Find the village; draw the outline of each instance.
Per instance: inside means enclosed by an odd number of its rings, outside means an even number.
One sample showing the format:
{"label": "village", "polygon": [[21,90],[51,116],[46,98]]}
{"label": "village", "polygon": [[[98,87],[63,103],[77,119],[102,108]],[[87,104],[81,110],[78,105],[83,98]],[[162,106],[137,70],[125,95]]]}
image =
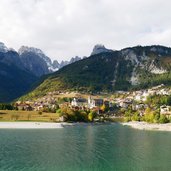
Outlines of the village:
{"label": "village", "polygon": [[[49,112],[56,113],[56,111],[64,106],[71,109],[78,110],[86,111],[88,110],[95,111],[98,115],[103,114],[108,114],[109,117],[122,117],[127,115],[125,114],[129,111],[133,113],[133,111],[140,116],[144,116],[145,112],[150,108],[153,112],[153,110],[158,110],[161,115],[165,115],[170,118],[171,112],[171,106],[166,103],[161,104],[160,106],[154,105],[148,102],[150,97],[155,96],[164,96],[169,97],[171,94],[171,89],[166,87],[163,84],[149,89],[136,91],[124,92],[117,92],[113,95],[107,96],[108,95],[102,96],[97,96],[95,97],[90,95],[85,97],[80,94],[76,94],[72,98],[71,93],[67,92],[51,92],[49,93],[45,96],[32,101],[18,101],[14,104],[18,111],[19,110],[32,111]],[[62,95],[65,94],[65,97],[62,97],[58,95]]]}

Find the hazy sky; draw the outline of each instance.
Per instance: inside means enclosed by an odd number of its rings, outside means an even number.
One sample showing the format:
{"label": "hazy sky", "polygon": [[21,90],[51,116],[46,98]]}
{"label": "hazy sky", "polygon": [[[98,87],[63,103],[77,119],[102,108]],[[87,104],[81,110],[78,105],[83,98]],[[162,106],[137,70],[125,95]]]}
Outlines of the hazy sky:
{"label": "hazy sky", "polygon": [[0,0],[0,41],[5,43],[8,47],[12,47],[17,50],[22,45],[26,45],[36,47],[42,49],[50,58],[60,60],[58,61],[69,59],[74,56],[89,56],[95,44],[104,44],[107,48],[114,49],[119,49],[130,46],[141,45],[161,44],[162,45],[171,46],[171,0],[88,0]]}

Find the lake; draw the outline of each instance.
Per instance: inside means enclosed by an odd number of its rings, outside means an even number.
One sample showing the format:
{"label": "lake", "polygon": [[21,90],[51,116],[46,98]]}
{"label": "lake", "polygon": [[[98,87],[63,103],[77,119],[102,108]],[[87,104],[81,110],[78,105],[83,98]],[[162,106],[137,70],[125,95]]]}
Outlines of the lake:
{"label": "lake", "polygon": [[169,132],[145,131],[137,130],[118,124],[88,125],[83,124],[79,126],[69,126],[61,129],[25,130],[6,130],[0,129],[0,171],[167,171],[171,170],[171,133]]}

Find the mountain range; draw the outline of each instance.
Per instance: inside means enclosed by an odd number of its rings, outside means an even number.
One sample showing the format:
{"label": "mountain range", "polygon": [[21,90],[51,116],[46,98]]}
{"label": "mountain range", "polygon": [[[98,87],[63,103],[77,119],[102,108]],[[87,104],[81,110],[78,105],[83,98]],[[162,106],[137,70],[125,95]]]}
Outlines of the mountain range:
{"label": "mountain range", "polygon": [[[39,49],[31,47],[22,46],[18,52],[13,49],[9,49],[2,43],[0,43],[0,102],[8,102],[22,96],[22,99],[30,99],[40,97],[45,95],[49,92],[56,91],[76,91],[88,93],[112,92],[120,90],[125,90],[140,89],[149,87],[160,84],[171,85],[171,48],[159,45],[147,46],[141,46],[131,47],[120,50],[114,50],[108,49],[103,45],[96,45],[93,49],[93,51],[89,57],[82,58],[78,57],[73,58],[69,61],[62,61],[59,65],[58,61],[53,61],[48,57]],[[26,94],[25,97],[21,95]]]}
{"label": "mountain range", "polygon": [[60,63],[56,60],[52,61],[51,58],[45,55],[42,50],[32,47],[22,46],[18,51],[18,53],[20,57],[22,63],[24,67],[35,75],[39,77],[43,75],[48,74],[54,72],[58,70],[66,65],[70,64],[76,61],[81,60],[81,57],[76,56],[76,57],[71,58],[71,60],[69,61],[61,61],[61,63]]}
{"label": "mountain range", "polygon": [[171,85],[171,48],[158,45],[150,46],[141,46],[131,47],[120,50],[114,50],[106,49],[103,45],[99,45],[94,48],[92,53],[90,57],[80,60],[70,65],[64,67],[58,71],[51,74],[41,79],[34,89],[23,98],[29,99],[34,98],[46,95],[48,92],[57,91],[76,91],[88,93],[111,92],[122,90],[142,89],[145,88],[160,84]]}
{"label": "mountain range", "polygon": [[52,62],[52,61],[49,57],[44,54],[42,50],[35,48],[31,47],[23,46],[18,50],[18,52],[11,48],[7,48],[4,44],[5,43],[0,42],[0,102],[8,102],[22,95],[28,91],[32,86],[34,82],[36,82],[41,76],[52,73],[53,72],[58,70],[66,65],[81,59],[80,57],[75,57],[70,59],[72,60],[69,61],[63,61],[60,63],[56,60]]}

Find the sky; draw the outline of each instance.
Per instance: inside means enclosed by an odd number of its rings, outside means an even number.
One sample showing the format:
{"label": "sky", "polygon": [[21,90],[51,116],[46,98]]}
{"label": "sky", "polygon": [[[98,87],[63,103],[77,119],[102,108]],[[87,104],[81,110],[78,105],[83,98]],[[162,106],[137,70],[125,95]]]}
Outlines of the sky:
{"label": "sky", "polygon": [[6,43],[6,46],[11,47],[17,50],[23,45],[39,48],[48,56],[59,61],[64,60],[68,60],[72,57],[77,56],[83,57],[84,56],[89,56],[95,44],[104,44],[106,48],[118,50],[126,47],[130,47],[138,45],[151,45],[158,44],[171,47],[171,14],[170,10],[171,4],[170,0],[121,0],[0,0],[0,42]]}

